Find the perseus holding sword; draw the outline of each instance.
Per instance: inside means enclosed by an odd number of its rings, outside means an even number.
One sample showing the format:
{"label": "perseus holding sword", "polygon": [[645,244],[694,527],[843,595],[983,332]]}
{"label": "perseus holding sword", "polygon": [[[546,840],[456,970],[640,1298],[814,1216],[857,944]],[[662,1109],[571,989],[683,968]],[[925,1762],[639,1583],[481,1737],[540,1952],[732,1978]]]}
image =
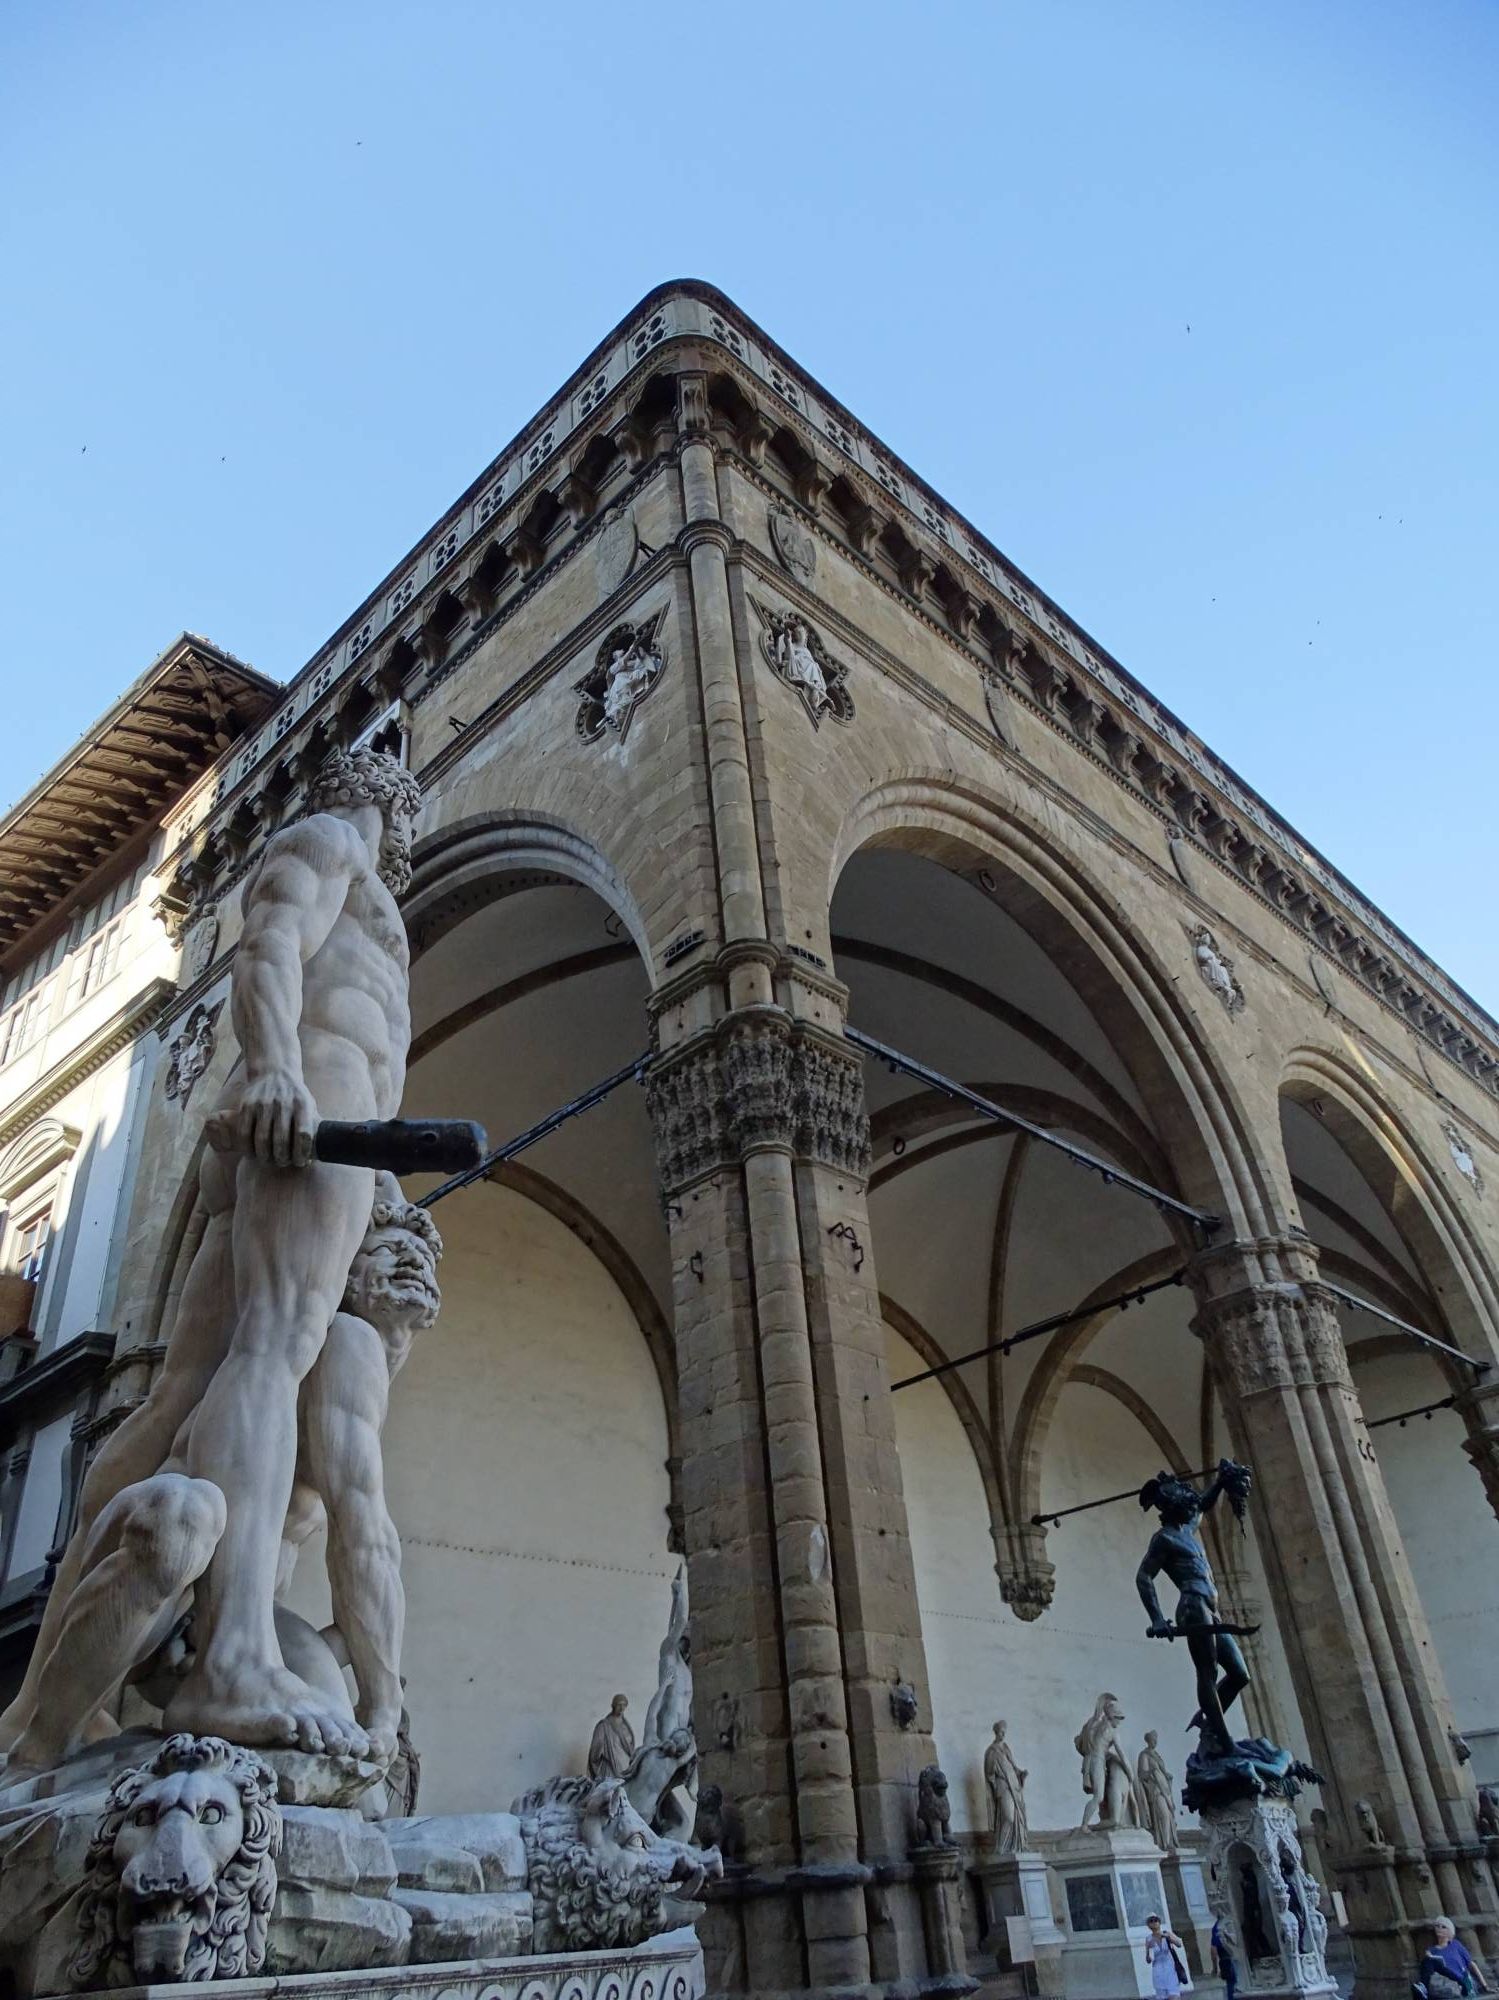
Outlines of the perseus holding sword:
{"label": "perseus holding sword", "polygon": [[[1241,1522],[1252,1476],[1249,1468],[1224,1458],[1209,1484],[1200,1492],[1185,1479],[1163,1470],[1140,1490],[1140,1507],[1157,1510],[1161,1521],[1137,1573],[1137,1589],[1150,1621],[1147,1637],[1185,1640],[1196,1671],[1198,1709],[1191,1724],[1226,1753],[1234,1746],[1224,1715],[1251,1680],[1238,1640],[1256,1633],[1259,1627],[1231,1624],[1220,1619],[1215,1581],[1198,1529],[1199,1518],[1224,1495]],[[1174,1621],[1163,1616],[1154,1579],[1163,1572],[1177,1586],[1179,1598]]]}

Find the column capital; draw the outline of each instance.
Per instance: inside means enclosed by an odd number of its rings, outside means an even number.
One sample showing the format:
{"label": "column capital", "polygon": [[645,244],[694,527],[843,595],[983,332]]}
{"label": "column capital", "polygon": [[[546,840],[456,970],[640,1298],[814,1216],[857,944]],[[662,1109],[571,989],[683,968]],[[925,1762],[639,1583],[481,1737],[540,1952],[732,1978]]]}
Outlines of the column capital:
{"label": "column capital", "polygon": [[1192,1328],[1204,1342],[1223,1385],[1241,1399],[1302,1386],[1352,1387],[1335,1297],[1317,1280],[1317,1253],[1309,1241],[1287,1237],[1234,1241],[1210,1247],[1192,1259],[1186,1273],[1198,1304]]}
{"label": "column capital", "polygon": [[648,1104],[656,1132],[659,1176],[668,1197],[697,1179],[736,1164],[755,1152],[778,1151],[830,1165],[862,1182],[869,1170],[870,1144],[861,1059],[841,1038],[796,1018],[778,1006],[767,1004],[738,1008],[670,1051],[651,1070],[647,1085]]}

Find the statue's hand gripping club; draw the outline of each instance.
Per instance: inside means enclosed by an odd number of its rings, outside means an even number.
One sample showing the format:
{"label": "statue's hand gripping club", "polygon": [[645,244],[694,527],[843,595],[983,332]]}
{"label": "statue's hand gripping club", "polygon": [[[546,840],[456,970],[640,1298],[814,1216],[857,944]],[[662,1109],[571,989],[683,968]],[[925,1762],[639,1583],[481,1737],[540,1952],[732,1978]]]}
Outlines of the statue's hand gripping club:
{"label": "statue's hand gripping club", "polygon": [[248,1087],[237,1108],[210,1117],[207,1128],[208,1139],[219,1151],[239,1151],[275,1165],[298,1166],[317,1161],[387,1171],[399,1177],[415,1172],[460,1173],[478,1164],[488,1148],[485,1127],[473,1121],[448,1119],[318,1120],[312,1097],[300,1080],[277,1072]]}

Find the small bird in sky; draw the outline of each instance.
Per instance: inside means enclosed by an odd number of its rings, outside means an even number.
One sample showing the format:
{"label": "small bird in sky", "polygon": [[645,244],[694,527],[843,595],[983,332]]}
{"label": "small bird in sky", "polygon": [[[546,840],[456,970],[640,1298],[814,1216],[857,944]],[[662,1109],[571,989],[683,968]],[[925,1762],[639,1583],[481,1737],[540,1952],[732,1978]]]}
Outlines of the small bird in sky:
{"label": "small bird in sky", "polygon": [[468,724],[454,715],[450,715],[448,719],[450,725],[456,732],[461,733],[468,727]]}
{"label": "small bird in sky", "polygon": [[87,448],[86,443],[81,449],[81,453],[86,454]]}

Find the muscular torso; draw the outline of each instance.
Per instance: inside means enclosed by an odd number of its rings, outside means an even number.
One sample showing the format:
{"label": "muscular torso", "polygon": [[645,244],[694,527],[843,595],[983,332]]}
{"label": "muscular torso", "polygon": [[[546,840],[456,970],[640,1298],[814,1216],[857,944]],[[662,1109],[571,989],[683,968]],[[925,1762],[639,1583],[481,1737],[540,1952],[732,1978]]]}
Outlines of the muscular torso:
{"label": "muscular torso", "polygon": [[1195,1530],[1189,1527],[1170,1528],[1162,1527],[1154,1537],[1152,1551],[1160,1569],[1175,1585],[1181,1595],[1201,1598],[1214,1605],[1217,1601],[1216,1589],[1208,1559]]}
{"label": "muscular torso", "polygon": [[327,938],[304,966],[302,1011],[299,1029],[306,1081],[317,1098],[317,1071],[354,1053],[367,1067],[379,1117],[394,1116],[402,1093],[410,1034],[408,991],[409,950],[395,899],[369,866],[351,882],[342,909]]}

